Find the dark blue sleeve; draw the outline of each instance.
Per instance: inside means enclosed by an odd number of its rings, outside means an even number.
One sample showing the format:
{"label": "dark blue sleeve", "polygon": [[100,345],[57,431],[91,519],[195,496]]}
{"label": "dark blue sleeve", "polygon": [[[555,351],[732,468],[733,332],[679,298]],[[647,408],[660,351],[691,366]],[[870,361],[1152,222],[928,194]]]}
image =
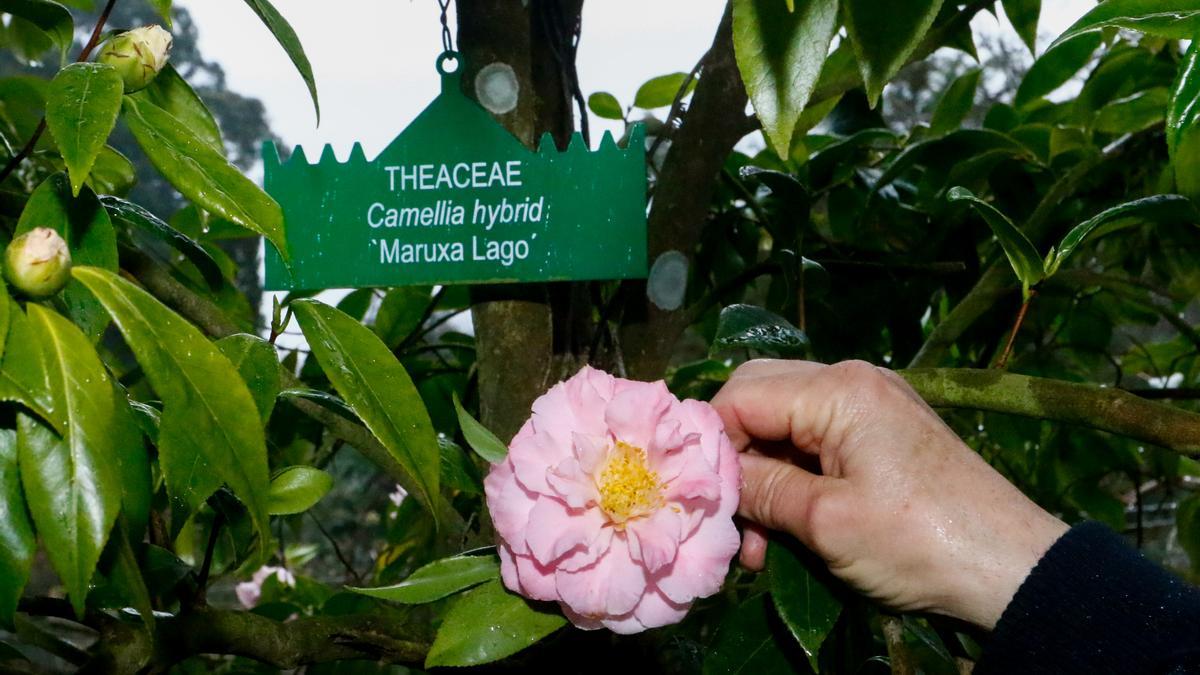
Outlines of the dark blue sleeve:
{"label": "dark blue sleeve", "polygon": [[1144,558],[1113,531],[1100,523],[1084,523],[1073,528],[1051,547],[1023,583],[985,644],[983,654],[974,672],[978,675],[1018,673],[1023,674],[1119,673],[1123,675],[1200,673],[1200,591]]}

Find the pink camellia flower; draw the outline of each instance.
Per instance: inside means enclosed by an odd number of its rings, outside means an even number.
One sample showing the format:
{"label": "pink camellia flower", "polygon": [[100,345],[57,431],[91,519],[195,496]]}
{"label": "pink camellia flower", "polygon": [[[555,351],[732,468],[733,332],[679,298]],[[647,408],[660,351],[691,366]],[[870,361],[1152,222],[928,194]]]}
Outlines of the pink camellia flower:
{"label": "pink camellia flower", "polygon": [[740,465],[719,416],[708,403],[674,398],[663,382],[645,383],[616,378],[587,366],[570,379],[555,386],[533,403],[533,414],[511,442],[506,460],[492,466],[485,482],[487,502],[500,539],[499,549],[503,582],[510,589],[532,599],[559,602],[566,616],[581,629],[604,627],[623,634],[679,622],[694,600],[718,592],[740,540],[732,518],[739,501]]}

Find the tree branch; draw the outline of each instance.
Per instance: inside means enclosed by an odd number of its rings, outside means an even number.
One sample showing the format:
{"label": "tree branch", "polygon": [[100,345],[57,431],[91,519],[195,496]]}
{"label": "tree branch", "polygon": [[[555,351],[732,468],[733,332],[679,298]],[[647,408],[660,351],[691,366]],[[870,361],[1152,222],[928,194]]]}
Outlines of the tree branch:
{"label": "tree branch", "polygon": [[429,642],[409,624],[384,615],[353,615],[306,617],[282,623],[248,612],[201,608],[194,611],[158,620],[153,635],[142,626],[96,616],[101,634],[95,658],[84,668],[84,672],[123,675],[144,672],[162,672],[191,656],[213,654],[242,656],[280,669],[291,670],[305,665],[345,660],[367,660],[421,667],[429,648]]}
{"label": "tree branch", "polygon": [[897,371],[931,407],[982,410],[1081,425],[1147,442],[1187,455],[1200,453],[1200,415],[1169,405],[1154,402],[1125,391],[1092,385],[1005,373],[995,370],[957,369],[909,369]]}

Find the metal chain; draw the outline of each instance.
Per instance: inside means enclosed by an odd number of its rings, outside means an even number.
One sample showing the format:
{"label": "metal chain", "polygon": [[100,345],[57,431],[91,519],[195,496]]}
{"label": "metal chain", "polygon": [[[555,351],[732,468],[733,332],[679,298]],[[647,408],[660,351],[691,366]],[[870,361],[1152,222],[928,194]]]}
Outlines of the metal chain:
{"label": "metal chain", "polygon": [[448,23],[448,11],[450,0],[437,0],[440,8],[440,19],[442,31],[442,41],[444,52],[453,52],[452,38]]}

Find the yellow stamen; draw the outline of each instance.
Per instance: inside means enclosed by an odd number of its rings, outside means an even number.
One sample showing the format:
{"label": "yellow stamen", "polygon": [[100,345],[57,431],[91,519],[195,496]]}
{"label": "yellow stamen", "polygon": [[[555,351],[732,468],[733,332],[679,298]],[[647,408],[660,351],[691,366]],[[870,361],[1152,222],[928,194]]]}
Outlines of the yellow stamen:
{"label": "yellow stamen", "polygon": [[645,450],[619,441],[610,451],[607,461],[596,479],[600,497],[600,506],[618,530],[622,529],[628,520],[650,513],[663,505],[663,485],[660,481],[657,473],[648,468]]}

